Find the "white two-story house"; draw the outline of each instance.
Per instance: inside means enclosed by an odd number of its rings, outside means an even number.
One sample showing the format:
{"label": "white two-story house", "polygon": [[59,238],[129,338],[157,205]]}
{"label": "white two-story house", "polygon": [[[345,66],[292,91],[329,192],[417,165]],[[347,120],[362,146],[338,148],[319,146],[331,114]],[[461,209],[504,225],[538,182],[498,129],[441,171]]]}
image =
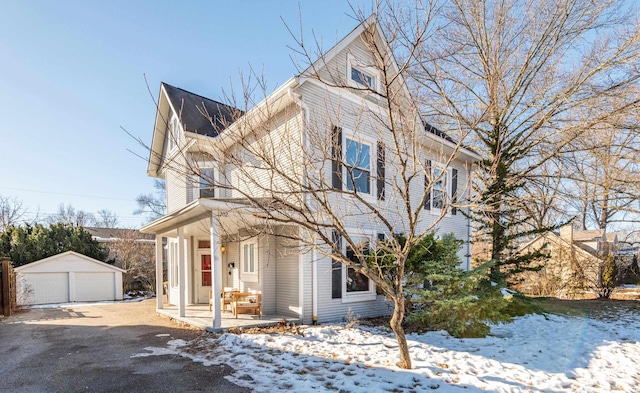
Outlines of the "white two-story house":
{"label": "white two-story house", "polygon": [[[387,85],[386,74],[381,70],[397,67],[374,15],[364,22],[300,74],[295,76],[246,112],[164,83],[161,87],[147,175],[166,179],[167,215],[141,228],[145,232],[168,238],[168,303],[177,307],[180,317],[190,305],[209,304],[210,293],[217,294],[225,287],[262,293],[262,313],[296,318],[305,323],[341,320],[349,312],[367,318],[391,313],[390,306],[369,279],[333,259],[321,244],[333,242],[348,259],[354,252],[354,242],[370,245],[387,236],[411,230],[451,233],[468,244],[470,224],[461,210],[470,179],[470,167],[480,157],[422,121],[401,78]],[[213,295],[212,328],[219,328],[225,316],[219,296]],[[158,293],[162,293],[162,247],[158,244]],[[401,157],[409,157],[404,166],[416,172],[409,180],[399,164]],[[464,267],[469,267],[469,251],[467,245],[459,252]],[[407,210],[420,213],[415,224],[401,213]],[[336,227],[350,232],[352,242],[342,241]],[[392,122],[403,121],[404,133],[390,131]],[[388,111],[391,95],[401,103],[395,111]],[[156,307],[165,307],[161,295]]]}

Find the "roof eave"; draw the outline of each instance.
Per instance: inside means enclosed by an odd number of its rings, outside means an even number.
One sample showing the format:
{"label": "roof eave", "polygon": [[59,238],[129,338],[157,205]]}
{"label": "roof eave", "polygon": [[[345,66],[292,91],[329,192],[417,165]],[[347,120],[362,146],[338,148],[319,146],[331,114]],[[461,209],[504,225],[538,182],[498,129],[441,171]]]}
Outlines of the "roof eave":
{"label": "roof eave", "polygon": [[[163,126],[171,106],[163,83],[161,83],[160,90],[158,97],[156,116],[154,124],[154,130],[149,153],[147,173],[148,176],[157,178],[162,177],[160,173],[160,164],[162,155],[162,151],[165,138],[166,127]],[[164,110],[165,108],[169,110]]]}
{"label": "roof eave", "polygon": [[217,137],[211,137],[188,131],[184,134],[197,142],[207,142],[198,146],[205,151],[210,144],[214,143],[217,148],[227,148],[232,146],[244,132],[252,130],[253,123],[258,123],[264,120],[261,116],[265,112],[265,108],[269,109],[268,113],[277,113],[293,102],[293,100],[288,93],[290,89],[294,89],[298,84],[298,78],[292,77],[282,85],[226,128]]}

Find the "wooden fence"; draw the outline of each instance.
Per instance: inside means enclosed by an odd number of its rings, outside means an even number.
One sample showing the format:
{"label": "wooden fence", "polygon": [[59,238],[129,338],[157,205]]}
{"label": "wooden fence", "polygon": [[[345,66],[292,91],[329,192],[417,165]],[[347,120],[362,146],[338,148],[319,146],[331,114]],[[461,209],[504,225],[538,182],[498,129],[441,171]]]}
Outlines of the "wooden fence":
{"label": "wooden fence", "polygon": [[16,281],[14,272],[9,258],[4,257],[0,259],[0,314],[6,316],[10,316],[12,312],[16,307]]}

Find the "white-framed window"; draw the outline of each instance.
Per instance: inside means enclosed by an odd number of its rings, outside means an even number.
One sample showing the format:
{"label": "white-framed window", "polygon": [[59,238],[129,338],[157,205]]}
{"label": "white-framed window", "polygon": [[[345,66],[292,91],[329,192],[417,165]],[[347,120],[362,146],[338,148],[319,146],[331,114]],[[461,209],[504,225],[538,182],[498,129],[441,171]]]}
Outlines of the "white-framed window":
{"label": "white-framed window", "polygon": [[378,71],[374,68],[359,61],[352,55],[348,53],[347,58],[347,79],[350,86],[362,89],[363,88],[368,88],[374,91],[378,91],[379,75]]}
{"label": "white-framed window", "polygon": [[198,198],[215,198],[215,190],[214,186],[216,177],[216,172],[215,168],[208,167],[199,169],[198,188]]}
{"label": "white-framed window", "polygon": [[169,259],[171,266],[171,287],[178,287],[178,263],[179,265],[178,256],[178,243],[175,241],[169,241],[169,254],[170,258]]}
{"label": "white-framed window", "polygon": [[446,206],[448,197],[448,187],[450,183],[449,176],[450,178],[450,171],[443,167],[438,165],[433,167],[432,174],[433,182],[431,196],[432,194],[432,209],[442,209]]}
{"label": "white-framed window", "polygon": [[[453,179],[453,169],[440,163],[428,161],[428,167],[427,169],[430,173],[430,179],[425,182],[425,186],[432,186],[425,207],[436,214],[440,214],[440,211],[449,207],[452,202],[452,196],[454,192],[454,187],[457,188],[457,184],[452,184],[457,182],[457,177]],[[457,214],[451,210],[446,213],[449,214]]]}
{"label": "white-framed window", "polygon": [[347,190],[363,194],[373,195],[372,188],[372,155],[373,145],[365,141],[346,136],[345,140],[344,153],[344,177]]}
{"label": "white-framed window", "polygon": [[169,124],[168,131],[167,130],[168,137],[167,135],[169,147],[168,151],[171,152],[177,148],[179,139],[179,122],[177,117],[173,116]]}
{"label": "white-framed window", "polygon": [[241,277],[243,281],[250,282],[258,282],[258,246],[256,240],[249,240],[241,243],[240,261]]}
{"label": "white-framed window", "polygon": [[[371,300],[375,300],[376,296],[375,284],[369,278],[358,272],[353,268],[343,265],[342,272],[342,303],[350,302]],[[372,242],[372,235],[364,234],[358,234],[349,236],[355,245],[355,249],[343,239],[343,251],[345,256],[355,264],[359,266],[359,258],[369,252]]]}

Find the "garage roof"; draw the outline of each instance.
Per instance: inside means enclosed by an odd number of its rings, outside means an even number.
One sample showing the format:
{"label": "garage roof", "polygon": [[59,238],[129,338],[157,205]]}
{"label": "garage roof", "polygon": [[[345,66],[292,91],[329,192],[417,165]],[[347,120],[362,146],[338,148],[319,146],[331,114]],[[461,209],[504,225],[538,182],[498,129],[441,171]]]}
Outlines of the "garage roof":
{"label": "garage roof", "polygon": [[14,269],[14,271],[19,272],[30,269],[38,265],[46,263],[50,261],[62,258],[69,255],[74,255],[83,259],[90,262],[100,265],[101,267],[110,269],[124,273],[127,271],[125,270],[87,256],[73,251],[68,251],[63,253],[54,255],[50,257],[37,261],[23,265]]}

